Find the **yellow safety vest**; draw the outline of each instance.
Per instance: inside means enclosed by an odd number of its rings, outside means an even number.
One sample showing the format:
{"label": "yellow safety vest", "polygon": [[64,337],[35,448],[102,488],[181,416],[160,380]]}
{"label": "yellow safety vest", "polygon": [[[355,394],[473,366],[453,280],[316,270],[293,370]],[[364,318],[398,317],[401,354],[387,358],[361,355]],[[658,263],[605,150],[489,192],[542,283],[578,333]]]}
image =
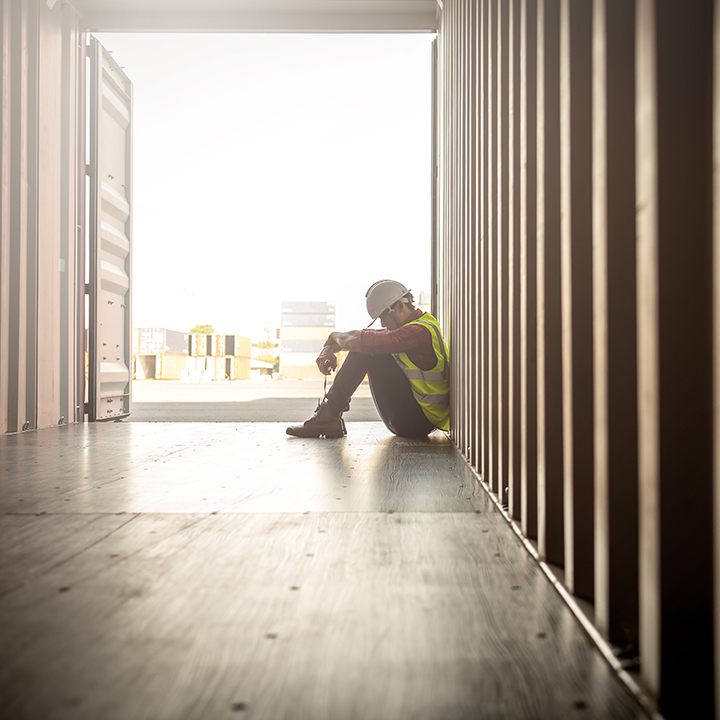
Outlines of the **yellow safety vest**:
{"label": "yellow safety vest", "polygon": [[406,353],[393,354],[393,357],[409,379],[414,396],[428,419],[438,428],[449,431],[449,354],[438,321],[428,313],[424,313],[421,317],[405,325],[422,325],[430,331],[433,347],[437,360],[436,364],[430,371],[423,370],[412,363]]}

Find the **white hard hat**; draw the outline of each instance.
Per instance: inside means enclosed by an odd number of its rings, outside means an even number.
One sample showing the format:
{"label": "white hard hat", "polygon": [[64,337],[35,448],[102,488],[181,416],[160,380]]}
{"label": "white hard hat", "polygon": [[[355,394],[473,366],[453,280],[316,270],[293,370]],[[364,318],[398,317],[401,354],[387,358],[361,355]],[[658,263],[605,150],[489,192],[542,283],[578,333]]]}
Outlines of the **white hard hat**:
{"label": "white hard hat", "polygon": [[366,301],[367,311],[373,320],[377,319],[381,314],[390,308],[399,300],[410,292],[403,284],[392,280],[386,279],[378,281],[371,285],[366,294]]}

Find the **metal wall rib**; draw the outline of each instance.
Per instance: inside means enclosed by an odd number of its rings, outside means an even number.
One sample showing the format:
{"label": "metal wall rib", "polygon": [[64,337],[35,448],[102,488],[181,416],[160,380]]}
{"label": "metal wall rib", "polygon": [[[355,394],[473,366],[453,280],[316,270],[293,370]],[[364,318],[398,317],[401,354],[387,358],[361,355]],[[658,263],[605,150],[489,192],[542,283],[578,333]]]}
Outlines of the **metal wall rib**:
{"label": "metal wall rib", "polygon": [[[494,495],[570,592],[594,604],[593,622],[607,639],[640,660],[640,682],[667,718],[683,718],[690,697],[697,716],[716,716],[714,687],[720,632],[716,617],[720,537],[716,415],[720,402],[720,292],[718,288],[720,224],[712,164],[719,143],[720,25],[716,0],[636,0],[444,0],[439,36],[438,283],[438,305],[452,351],[452,437]],[[681,671],[689,652],[695,662],[691,679]]]}
{"label": "metal wall rib", "polygon": [[84,42],[77,15],[68,3],[46,3],[40,0],[1,0],[0,14],[3,51],[0,61],[0,94],[2,101],[0,132],[0,351],[0,433],[39,428],[82,419],[84,392],[82,277],[80,271],[82,220],[77,199],[84,177],[81,100]]}

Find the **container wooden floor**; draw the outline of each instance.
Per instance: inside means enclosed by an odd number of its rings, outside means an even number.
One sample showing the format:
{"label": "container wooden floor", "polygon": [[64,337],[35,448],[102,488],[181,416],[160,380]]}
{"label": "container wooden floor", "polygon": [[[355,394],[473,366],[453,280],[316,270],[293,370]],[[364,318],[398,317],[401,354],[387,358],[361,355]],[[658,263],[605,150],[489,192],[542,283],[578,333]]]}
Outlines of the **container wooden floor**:
{"label": "container wooden floor", "polygon": [[226,719],[411,720],[625,718],[644,717],[484,493],[451,443],[441,434],[425,442],[394,439],[380,423],[348,424],[349,437],[339,440],[302,440],[284,435],[284,424],[149,424],[124,422],[73,426],[0,437],[0,713],[1,719],[170,720]]}

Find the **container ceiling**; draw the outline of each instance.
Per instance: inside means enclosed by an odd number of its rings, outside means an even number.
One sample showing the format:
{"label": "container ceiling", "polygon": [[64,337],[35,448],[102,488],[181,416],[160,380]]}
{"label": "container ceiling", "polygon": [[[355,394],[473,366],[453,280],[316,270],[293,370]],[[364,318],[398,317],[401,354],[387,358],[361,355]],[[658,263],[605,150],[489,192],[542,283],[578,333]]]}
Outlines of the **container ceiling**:
{"label": "container ceiling", "polygon": [[108,31],[154,32],[163,31],[196,32],[431,32],[437,31],[440,8],[438,0],[69,0],[83,18],[86,29],[93,31]]}

